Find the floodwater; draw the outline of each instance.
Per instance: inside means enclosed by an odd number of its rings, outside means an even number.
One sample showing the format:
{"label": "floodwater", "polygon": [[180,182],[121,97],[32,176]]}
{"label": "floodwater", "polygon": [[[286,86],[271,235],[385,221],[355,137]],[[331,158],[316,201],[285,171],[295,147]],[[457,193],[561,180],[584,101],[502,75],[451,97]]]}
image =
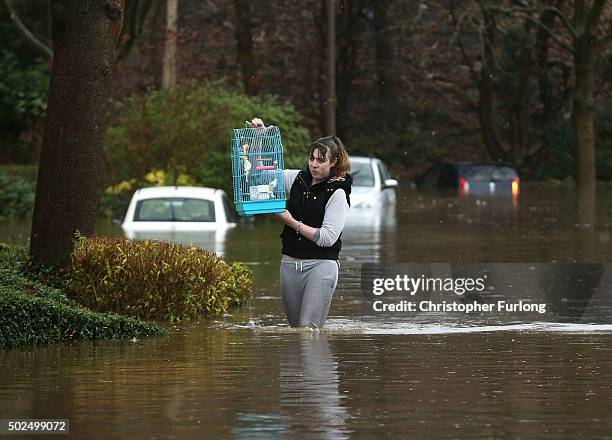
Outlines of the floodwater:
{"label": "floodwater", "polygon": [[[517,204],[510,200],[433,197],[406,190],[398,192],[397,209],[354,215],[344,232],[340,279],[326,328],[320,332],[287,328],[279,293],[278,270],[280,225],[269,220],[242,224],[211,245],[229,259],[247,263],[255,273],[255,297],[248,305],[221,318],[173,327],[169,337],[128,341],[76,342],[0,352],[0,418],[70,418],[71,438],[105,439],[110,438],[178,439],[223,438],[234,439],[319,438],[612,438],[612,350],[611,247],[612,188],[599,189],[596,203],[576,196],[569,188],[526,185]],[[549,301],[572,306],[557,308],[542,316],[522,315],[488,317],[438,312],[399,316],[365,316],[360,279],[362,263],[487,263],[518,264],[517,263],[584,263],[578,286],[540,294]],[[28,231],[27,222],[0,223],[0,241],[25,242]],[[116,226],[99,224],[100,234],[120,234]]]}

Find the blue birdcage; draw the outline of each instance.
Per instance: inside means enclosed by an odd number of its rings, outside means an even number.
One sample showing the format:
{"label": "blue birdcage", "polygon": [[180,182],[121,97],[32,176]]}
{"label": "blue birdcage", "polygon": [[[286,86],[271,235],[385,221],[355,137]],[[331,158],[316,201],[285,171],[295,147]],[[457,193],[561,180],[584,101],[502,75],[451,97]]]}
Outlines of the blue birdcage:
{"label": "blue birdcage", "polygon": [[231,157],[232,162],[234,201],[238,214],[245,216],[268,213],[279,213],[284,211],[286,204],[286,199],[283,180],[284,158],[283,147],[279,128],[274,126],[266,127],[244,128],[233,130]]}

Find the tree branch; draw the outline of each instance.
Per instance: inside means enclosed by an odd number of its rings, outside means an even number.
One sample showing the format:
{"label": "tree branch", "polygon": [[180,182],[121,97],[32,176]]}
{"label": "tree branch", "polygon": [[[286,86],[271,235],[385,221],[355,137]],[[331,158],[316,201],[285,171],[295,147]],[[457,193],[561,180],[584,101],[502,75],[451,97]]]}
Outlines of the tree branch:
{"label": "tree branch", "polygon": [[597,24],[600,19],[606,0],[595,0],[593,5],[588,14],[587,19],[585,25],[585,34],[590,35],[593,30],[597,27]]}
{"label": "tree branch", "polygon": [[542,9],[542,13],[547,11],[552,12],[555,16],[559,18],[574,39],[578,34],[577,30],[572,26],[567,16],[565,16],[561,10],[557,7],[553,6],[547,6]]}
{"label": "tree branch", "polygon": [[[531,16],[537,12],[543,13],[550,12],[560,19],[563,24],[573,38],[576,38],[579,34],[575,27],[571,24],[567,16],[556,6],[544,6],[542,9],[522,7],[512,8],[507,8],[499,6],[487,6],[487,8],[509,15],[521,16]],[[558,3],[562,5],[562,2]]]}
{"label": "tree branch", "polygon": [[3,0],[10,14],[10,18],[23,38],[29,43],[36,49],[44,54],[47,59],[52,60],[53,58],[53,50],[43,43],[32,34],[19,18],[17,14],[9,0]]}
{"label": "tree branch", "polygon": [[542,29],[547,32],[552,39],[563,48],[573,54],[574,49],[563,41],[557,37],[553,30],[544,25],[538,20],[528,15],[517,15],[528,21],[532,22]]}
{"label": "tree branch", "polygon": [[[552,39],[563,48],[573,53],[574,49],[556,36],[553,30],[541,23],[541,21],[529,14],[530,11],[526,9],[517,9],[515,10],[506,8],[496,7],[494,9],[499,12],[512,16],[524,19],[533,23],[547,32]],[[553,13],[562,20],[568,29],[572,36],[572,38],[577,38],[577,33],[567,20],[567,17],[564,17],[558,9],[554,7],[546,7],[541,10],[543,12],[548,11]]]}
{"label": "tree branch", "polygon": [[460,20],[458,21],[455,15],[454,8],[454,2],[451,0],[449,7],[450,11],[450,15],[452,20],[455,25],[455,31],[451,37],[450,46],[452,47],[457,40],[464,62],[468,68],[474,82],[477,83],[479,79],[479,77],[472,64],[468,56],[460,34],[462,26],[466,16],[462,16]]}

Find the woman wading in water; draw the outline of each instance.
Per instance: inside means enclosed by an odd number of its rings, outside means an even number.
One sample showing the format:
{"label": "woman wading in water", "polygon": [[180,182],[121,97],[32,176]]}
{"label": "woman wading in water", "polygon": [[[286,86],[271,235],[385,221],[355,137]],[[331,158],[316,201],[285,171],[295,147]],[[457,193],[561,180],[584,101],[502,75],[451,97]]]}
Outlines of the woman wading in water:
{"label": "woman wading in water", "polygon": [[[352,179],[349,173],[350,165],[346,149],[340,139],[334,136],[327,136],[314,141],[308,148],[308,166],[302,170],[284,170],[284,181],[287,198],[287,209],[282,213],[273,215],[285,225],[282,232],[282,253],[280,271],[280,281],[284,305],[289,323],[292,327],[322,328],[325,323],[338,278],[338,259],[341,248],[341,235],[350,205],[350,198]],[[264,127],[263,122],[256,117],[251,123],[251,127]]]}

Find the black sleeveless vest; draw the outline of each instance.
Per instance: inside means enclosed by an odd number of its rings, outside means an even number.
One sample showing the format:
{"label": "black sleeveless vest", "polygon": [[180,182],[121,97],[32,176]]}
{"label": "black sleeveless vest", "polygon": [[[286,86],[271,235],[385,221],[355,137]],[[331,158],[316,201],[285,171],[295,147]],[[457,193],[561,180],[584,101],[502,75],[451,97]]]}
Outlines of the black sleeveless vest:
{"label": "black sleeveless vest", "polygon": [[[306,225],[316,228],[320,228],[324,218],[326,205],[333,193],[338,189],[343,189],[350,207],[350,196],[352,179],[349,175],[344,178],[328,178],[312,186],[312,176],[308,168],[298,174],[290,190],[289,198],[287,202],[287,209],[297,221],[301,221]],[[330,247],[319,247],[315,243],[300,235],[286,224],[281,235],[283,247],[282,253],[295,258],[308,259],[322,259],[337,260],[341,247],[341,237]]]}

